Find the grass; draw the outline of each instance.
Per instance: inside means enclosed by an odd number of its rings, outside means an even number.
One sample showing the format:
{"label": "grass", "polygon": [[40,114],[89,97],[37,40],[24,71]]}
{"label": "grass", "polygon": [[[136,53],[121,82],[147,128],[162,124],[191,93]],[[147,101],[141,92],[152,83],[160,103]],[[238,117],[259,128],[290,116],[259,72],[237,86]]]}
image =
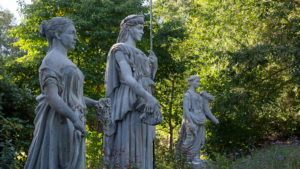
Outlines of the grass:
{"label": "grass", "polygon": [[300,145],[297,139],[296,142],[292,144],[284,143],[278,141],[269,145],[266,145],[262,148],[258,150],[251,152],[251,155],[243,155],[242,151],[233,155],[229,157],[225,155],[217,155],[216,161],[213,161],[207,164],[207,168],[216,169],[264,169],[262,168],[271,169],[300,169]]}

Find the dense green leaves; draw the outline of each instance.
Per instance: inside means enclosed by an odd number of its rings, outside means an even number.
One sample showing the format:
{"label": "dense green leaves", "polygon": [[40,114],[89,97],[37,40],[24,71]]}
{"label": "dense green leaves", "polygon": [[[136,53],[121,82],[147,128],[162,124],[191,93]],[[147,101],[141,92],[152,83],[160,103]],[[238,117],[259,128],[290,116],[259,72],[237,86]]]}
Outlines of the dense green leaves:
{"label": "dense green leaves", "polygon": [[[19,38],[18,45],[29,53],[18,60],[28,67],[32,63],[36,68],[31,67],[31,69],[38,69],[40,61],[33,63],[38,58],[42,59],[45,56],[47,43],[45,39],[38,37],[39,24],[44,20],[49,20],[53,17],[58,16],[64,16],[69,18],[74,22],[77,31],[78,39],[76,50],[71,52],[69,56],[85,74],[85,93],[96,98],[104,94],[104,76],[106,61],[106,57],[111,45],[115,43],[118,35],[120,22],[125,16],[133,13],[142,14],[146,12],[146,8],[142,4],[143,2],[139,0],[130,0],[125,2],[117,0],[111,1],[101,0],[80,0],[82,1],[66,0],[54,1],[48,0],[34,1],[33,4],[24,6],[23,11],[25,19],[14,31],[15,36]],[[34,90],[38,90],[38,86],[34,86]]]}
{"label": "dense green leaves", "polygon": [[22,167],[25,162],[25,152],[29,150],[30,141],[29,141],[32,136],[33,130],[34,104],[34,99],[32,96],[30,91],[19,88],[13,83],[9,81],[11,80],[8,76],[4,75],[0,81],[0,122],[1,126],[0,133],[0,168],[13,168]]}
{"label": "dense green leaves", "polygon": [[[299,4],[294,1],[284,1],[280,2],[274,1],[204,1],[182,2],[164,1],[156,1],[156,15],[162,23],[174,20],[180,20],[187,36],[177,46],[169,51],[172,59],[181,58],[176,61],[184,61],[184,71],[180,73],[179,81],[173,80],[178,89],[175,94],[179,100],[187,88],[185,84],[188,77],[193,74],[198,74],[201,78],[200,90],[205,89],[217,98],[212,104],[212,111],[220,120],[220,126],[215,126],[211,123],[207,123],[207,143],[205,149],[211,156],[213,152],[233,152],[240,148],[248,149],[255,143],[267,139],[292,135],[299,135],[299,64]],[[172,117],[172,124],[164,120],[163,129],[170,134],[178,132],[170,129],[175,124],[180,124],[181,118]],[[173,111],[165,110],[167,120],[171,112],[178,111],[182,113],[181,102],[173,101],[172,107]],[[161,91],[163,96],[159,96],[161,103],[171,101],[171,92]],[[172,84],[162,83],[167,89],[172,90]],[[169,71],[166,77],[173,76],[175,72]],[[172,42],[169,46],[177,44]],[[181,64],[177,62],[172,64]]]}

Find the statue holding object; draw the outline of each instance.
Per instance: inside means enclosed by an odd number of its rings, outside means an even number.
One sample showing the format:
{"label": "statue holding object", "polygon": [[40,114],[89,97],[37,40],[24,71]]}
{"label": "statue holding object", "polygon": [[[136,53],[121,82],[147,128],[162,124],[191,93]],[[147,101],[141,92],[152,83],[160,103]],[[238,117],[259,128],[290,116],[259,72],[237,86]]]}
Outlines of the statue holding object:
{"label": "statue holding object", "polygon": [[120,27],[121,27],[117,43],[112,46],[109,52],[108,57],[106,71],[106,97],[111,100],[111,118],[113,127],[104,135],[104,145],[105,159],[106,163],[121,168],[126,168],[132,165],[136,165],[140,169],[149,169],[153,168],[153,147],[152,143],[155,136],[155,125],[162,122],[162,115],[160,109],[160,105],[156,98],[152,94],[155,87],[154,79],[157,68],[157,58],[151,49],[150,54],[148,58],[140,49],[136,48],[136,43],[142,39],[144,24],[144,16],[138,15],[130,15],[121,21]]}
{"label": "statue holding object", "polygon": [[204,125],[206,121],[207,116],[213,123],[218,124],[219,122],[211,112],[209,108],[209,102],[214,100],[214,97],[213,97],[205,91],[198,93],[196,91],[200,84],[200,77],[193,75],[188,79],[189,88],[184,95],[183,104],[183,116],[178,142],[176,147],[177,151],[186,156],[188,162],[192,162],[193,164],[197,164],[201,163],[200,156],[200,151],[203,147],[205,142],[205,130]]}
{"label": "statue holding object", "polygon": [[75,49],[75,45],[77,40],[76,31],[75,27],[72,21],[63,17],[54,17],[49,22],[43,21],[40,26],[39,35],[47,39],[48,43],[48,50],[46,56],[43,60],[39,70],[39,79],[41,90],[41,94],[35,99],[39,102],[36,111],[36,116],[34,122],[35,128],[25,167],[25,169],[56,169],[60,168],[71,169],[86,169],[85,144],[85,138],[87,134],[85,127],[87,110],[87,106],[98,109],[99,102],[90,98],[83,96],[84,75],[80,70],[67,56],[68,51]]}

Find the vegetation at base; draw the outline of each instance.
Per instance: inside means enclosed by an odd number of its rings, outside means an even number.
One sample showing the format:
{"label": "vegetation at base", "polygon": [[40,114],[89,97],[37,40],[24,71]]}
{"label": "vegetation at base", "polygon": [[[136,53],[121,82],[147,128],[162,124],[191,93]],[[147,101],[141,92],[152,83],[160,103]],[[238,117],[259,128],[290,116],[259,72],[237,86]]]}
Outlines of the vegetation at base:
{"label": "vegetation at base", "polygon": [[[249,152],[253,147],[257,147],[267,139],[287,139],[291,136],[300,137],[300,35],[300,5],[298,1],[292,0],[278,1],[266,0],[157,0],[153,3],[153,49],[158,57],[158,71],[155,79],[156,85],[155,96],[161,103],[164,120],[162,124],[157,126],[157,132],[155,146],[157,166],[163,167],[186,166],[182,159],[175,158],[175,148],[182,117],[182,97],[187,88],[187,79],[190,75],[195,74],[201,77],[200,90],[205,90],[216,98],[211,104],[211,110],[219,120],[220,124],[216,126],[208,121],[206,125],[206,143],[203,153],[209,159],[214,160],[227,157],[214,154],[232,154],[241,150]],[[85,95],[95,99],[105,96],[104,77],[107,53],[111,45],[115,43],[119,32],[120,21],[129,14],[144,14],[146,22],[143,39],[138,47],[146,53],[149,48],[149,10],[148,1],[138,0],[38,0],[27,6],[20,0],[20,10],[24,17],[21,23],[17,25],[12,25],[13,15],[0,8],[0,115],[1,133],[0,138],[1,168],[22,168],[32,139],[34,114],[34,109],[36,105],[35,97],[40,94],[40,90],[38,78],[38,68],[47,50],[47,40],[38,37],[38,28],[42,20],[48,20],[56,16],[65,16],[74,21],[77,30],[78,42],[75,50],[70,52],[68,56],[83,72],[85,76]],[[87,139],[87,167],[96,169],[102,162],[102,136],[94,130],[95,118],[93,110],[88,112],[87,121],[90,134]]]}
{"label": "vegetation at base", "polygon": [[[205,168],[212,169],[260,169],[264,168],[269,169],[296,169],[300,168],[300,163],[299,159],[300,155],[300,141],[296,138],[289,138],[289,141],[267,141],[260,147],[252,147],[251,150],[245,150],[241,149],[235,152],[229,154],[223,153],[214,153],[215,160],[210,159],[203,153],[201,158],[205,164]],[[158,150],[156,158],[156,168],[161,169],[177,168],[180,169],[192,169],[191,163],[186,163],[184,157],[177,154],[173,151],[171,152],[166,149],[162,149],[165,147],[158,147],[157,150]]]}
{"label": "vegetation at base", "polygon": [[[300,163],[299,159],[300,155],[300,149],[299,140],[297,140],[297,143],[289,144],[274,144],[268,145],[261,149],[256,150],[247,155],[243,155],[243,152],[237,153],[229,157],[225,155],[217,155],[216,159],[217,160],[207,164],[207,168],[216,169],[254,169],[260,169],[264,168],[269,169],[296,169],[300,168]],[[239,154],[242,153],[242,155]]]}

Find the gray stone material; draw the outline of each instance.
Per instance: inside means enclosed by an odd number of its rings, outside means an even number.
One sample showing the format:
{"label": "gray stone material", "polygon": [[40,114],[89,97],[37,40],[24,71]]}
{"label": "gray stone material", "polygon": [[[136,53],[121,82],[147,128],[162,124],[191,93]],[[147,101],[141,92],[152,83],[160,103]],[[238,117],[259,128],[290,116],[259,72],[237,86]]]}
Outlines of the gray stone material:
{"label": "gray stone material", "polygon": [[39,102],[36,111],[36,116],[34,122],[35,127],[33,139],[29,151],[28,157],[25,165],[25,169],[56,169],[60,168],[69,169],[86,169],[85,148],[85,138],[87,134],[85,127],[86,120],[85,115],[87,112],[87,105],[96,108],[99,102],[83,96],[84,75],[72,61],[67,58],[67,51],[75,49],[76,39],[76,30],[72,21],[63,17],[54,17],[49,22],[43,21],[40,26],[40,36],[47,38],[49,44],[47,53],[39,69],[39,79],[41,90],[41,94],[35,99]]}
{"label": "gray stone material", "polygon": [[204,125],[206,121],[206,118],[209,118],[213,123],[218,124],[219,122],[211,112],[209,108],[209,102],[215,99],[205,91],[200,92],[202,93],[197,93],[196,90],[199,86],[200,82],[200,77],[193,75],[188,79],[189,88],[184,95],[183,102],[183,117],[181,127],[179,134],[178,143],[176,149],[181,153],[186,156],[188,162],[192,162],[194,166],[201,166],[200,153],[201,148],[203,148],[205,141],[205,129]]}
{"label": "gray stone material", "polygon": [[104,99],[100,99],[99,102],[98,106],[96,110],[96,118],[98,122],[97,129],[98,132],[107,135],[111,135],[113,134],[109,132],[111,131],[114,131],[114,125],[112,124],[111,115],[111,103],[110,99],[106,98],[102,98]]}
{"label": "gray stone material", "polygon": [[111,116],[113,127],[110,128],[109,134],[105,134],[104,139],[104,144],[105,160],[108,165],[114,165],[118,168],[127,168],[132,165],[136,166],[140,169],[149,169],[153,168],[153,158],[152,160],[153,150],[152,143],[155,136],[155,125],[162,122],[162,116],[160,110],[160,105],[156,98],[151,95],[155,87],[154,79],[157,68],[157,58],[152,50],[148,58],[135,44],[142,39],[144,25],[144,17],[139,15],[130,15],[121,21],[121,28],[117,43],[112,46],[109,52],[106,71],[106,97],[111,99]]}

